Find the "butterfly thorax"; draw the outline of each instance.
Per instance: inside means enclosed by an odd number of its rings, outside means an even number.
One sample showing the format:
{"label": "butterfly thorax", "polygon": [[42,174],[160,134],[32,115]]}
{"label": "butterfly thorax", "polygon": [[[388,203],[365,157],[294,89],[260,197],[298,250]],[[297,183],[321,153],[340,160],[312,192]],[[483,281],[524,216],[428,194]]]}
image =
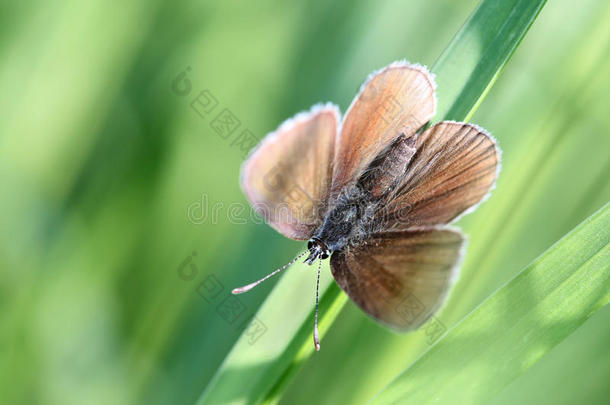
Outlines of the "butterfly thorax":
{"label": "butterfly thorax", "polygon": [[320,228],[315,232],[312,241],[319,240],[331,252],[343,249],[348,245],[358,245],[372,235],[382,226],[381,221],[384,215],[379,215],[394,190],[404,177],[409,163],[415,152],[414,139],[401,135],[370,163],[357,182],[345,188],[326,215]]}
{"label": "butterfly thorax", "polygon": [[372,226],[372,222],[379,203],[369,193],[358,186],[353,186],[345,193],[338,198],[336,203],[326,216],[320,228],[316,231],[312,240],[322,242],[326,248],[332,252],[343,248],[350,243],[357,243],[368,235]]}

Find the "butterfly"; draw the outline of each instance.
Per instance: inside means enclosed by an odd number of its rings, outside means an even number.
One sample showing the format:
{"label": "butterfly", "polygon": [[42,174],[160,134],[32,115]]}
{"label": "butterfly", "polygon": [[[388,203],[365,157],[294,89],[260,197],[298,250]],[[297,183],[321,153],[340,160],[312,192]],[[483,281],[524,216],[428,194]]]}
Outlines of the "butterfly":
{"label": "butterfly", "polygon": [[320,350],[318,326],[318,296],[321,261],[330,257],[330,268],[335,281],[362,310],[377,321],[399,331],[413,330],[425,323],[442,305],[456,277],[466,238],[459,229],[447,225],[463,214],[472,211],[488,194],[494,185],[499,169],[500,151],[494,139],[483,129],[473,124],[445,120],[429,126],[436,109],[434,76],[424,67],[402,61],[393,63],[371,74],[364,83],[341,121],[339,109],[333,104],[319,105],[286,121],[275,131],[266,136],[250,154],[241,169],[241,186],[249,202],[268,224],[286,237],[297,240],[308,240],[307,249],[287,264],[255,282],[233,290],[234,295],[245,292],[307,255],[304,262],[311,265],[318,260],[314,330],[315,349]]}

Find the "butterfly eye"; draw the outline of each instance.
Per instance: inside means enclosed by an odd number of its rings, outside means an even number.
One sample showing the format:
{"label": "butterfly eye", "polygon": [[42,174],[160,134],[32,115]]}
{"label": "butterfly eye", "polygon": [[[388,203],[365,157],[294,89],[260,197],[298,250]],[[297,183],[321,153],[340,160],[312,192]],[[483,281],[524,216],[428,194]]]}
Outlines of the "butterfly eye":
{"label": "butterfly eye", "polygon": [[307,248],[309,251],[312,247],[314,243],[313,239],[310,239],[308,242]]}

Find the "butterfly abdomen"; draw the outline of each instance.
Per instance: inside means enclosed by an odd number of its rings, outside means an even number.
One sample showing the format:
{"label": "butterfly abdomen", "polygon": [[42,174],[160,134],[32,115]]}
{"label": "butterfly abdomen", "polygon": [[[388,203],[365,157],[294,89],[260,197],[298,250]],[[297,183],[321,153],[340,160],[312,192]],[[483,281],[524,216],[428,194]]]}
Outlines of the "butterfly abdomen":
{"label": "butterfly abdomen", "polygon": [[393,190],[400,183],[404,176],[408,166],[416,151],[414,137],[406,137],[404,134],[399,136],[381,153],[372,161],[361,177],[358,182],[358,186],[374,199],[380,199],[384,197]]}

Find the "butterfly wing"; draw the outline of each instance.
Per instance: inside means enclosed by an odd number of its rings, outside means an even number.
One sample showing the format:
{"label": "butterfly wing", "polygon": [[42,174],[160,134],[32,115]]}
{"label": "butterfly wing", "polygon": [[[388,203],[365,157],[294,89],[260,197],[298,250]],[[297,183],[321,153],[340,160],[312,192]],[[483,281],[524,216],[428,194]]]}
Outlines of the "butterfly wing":
{"label": "butterfly wing", "polygon": [[307,240],[319,225],[323,217],[331,182],[334,148],[339,122],[339,112],[335,106],[329,104],[319,107],[315,107],[309,112],[300,114],[284,123],[274,132],[265,137],[244,163],[241,173],[241,186],[251,205],[277,231],[290,238],[300,240]]}
{"label": "butterfly wing", "polygon": [[333,253],[331,257],[331,269],[336,282],[361,309],[378,321],[395,329],[408,330],[417,328],[433,315],[441,306],[456,275],[461,249],[464,239],[459,230],[428,228],[417,230],[377,234],[364,244]]}
{"label": "butterfly wing", "polygon": [[337,196],[346,185],[356,181],[373,160],[396,138],[402,134],[410,137],[434,115],[436,106],[434,77],[424,67],[403,62],[396,62],[372,74],[362,86],[347,112],[342,125],[341,133],[337,139],[331,196]]}
{"label": "butterfly wing", "polygon": [[490,190],[495,182],[500,159],[500,153],[492,137],[483,129],[475,125],[449,121],[445,121],[432,126],[417,137],[415,147],[416,151],[409,164],[406,174],[395,190],[384,210],[380,210],[378,221],[389,229],[396,230],[408,229],[415,226],[424,226],[448,223],[481,201]]}

